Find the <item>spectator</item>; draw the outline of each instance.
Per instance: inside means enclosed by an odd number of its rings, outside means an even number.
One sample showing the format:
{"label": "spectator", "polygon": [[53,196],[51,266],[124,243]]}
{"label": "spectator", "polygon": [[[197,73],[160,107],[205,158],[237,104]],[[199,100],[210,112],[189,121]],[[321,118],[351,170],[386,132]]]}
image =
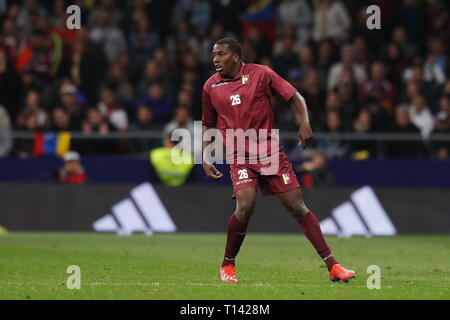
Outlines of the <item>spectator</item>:
{"label": "spectator", "polygon": [[361,35],[360,35],[355,38],[353,42],[354,54],[354,61],[365,68],[368,68],[370,64],[370,57],[368,45],[366,39]]}
{"label": "spectator", "polygon": [[59,107],[52,110],[52,125],[50,129],[52,131],[75,131],[76,128],[74,126],[71,121],[70,113],[65,109],[61,107]]}
{"label": "spectator", "polygon": [[46,128],[49,122],[47,113],[44,110],[41,104],[41,96],[39,92],[35,91],[30,91],[26,94],[25,101],[25,105],[18,117],[17,122],[19,126],[26,126],[27,121],[31,121],[28,118],[33,114],[36,118],[36,128]]}
{"label": "spectator", "polygon": [[8,113],[6,109],[3,105],[0,104],[0,127],[4,128],[11,129],[11,121]]}
{"label": "spectator", "polygon": [[183,73],[187,71],[201,72],[200,71],[200,66],[199,66],[197,57],[192,53],[188,52],[181,55],[180,56],[178,62],[178,68],[179,72]]}
{"label": "spectator", "polygon": [[165,89],[169,87],[168,82],[160,66],[155,60],[148,60],[146,63],[144,72],[138,84],[138,88],[135,96],[141,97],[147,94],[148,88],[152,85],[156,83],[161,83]]}
{"label": "spectator", "polygon": [[[91,134],[99,134],[105,136],[112,131],[108,122],[102,115],[99,109],[95,108],[91,108],[86,111],[86,116],[82,123],[82,132],[88,135]],[[107,154],[115,151],[115,144],[108,140],[98,139],[87,139],[82,141],[81,148],[82,154],[93,154],[98,153],[103,154]]]}
{"label": "spectator", "polygon": [[316,151],[313,154],[310,160],[304,162],[300,165],[295,168],[297,172],[301,175],[302,186],[307,188],[316,187],[330,186],[334,184],[334,180],[331,174],[327,169],[327,159],[324,154]]}
{"label": "spectator", "polygon": [[82,125],[82,130],[83,132],[88,134],[93,132],[97,132],[105,135],[106,134],[110,131],[110,128],[108,123],[104,118],[102,115],[100,110],[95,108],[89,108],[86,113],[86,117],[83,122]]}
{"label": "spectator", "polygon": [[352,73],[354,78],[358,85],[362,84],[366,79],[367,77],[365,69],[360,65],[354,61],[354,49],[350,46],[344,46],[341,51],[341,61],[332,65],[328,75],[327,86],[327,90],[333,90],[337,85],[342,76],[342,73],[347,69]]}
{"label": "spectator", "polygon": [[75,123],[80,124],[84,115],[85,107],[82,103],[82,100],[80,101],[77,96],[78,92],[78,88],[72,84],[70,80],[65,80],[61,85],[59,95],[60,95],[61,107],[65,109],[69,114],[71,118]]}
{"label": "spectator", "polygon": [[315,2],[316,6],[314,14],[314,29],[313,33],[315,41],[320,41],[329,38],[331,38],[339,42],[344,41],[348,39],[351,22],[348,12],[344,5],[339,0],[319,0]]}
{"label": "spectator", "polygon": [[[171,72],[170,67],[169,56],[166,50],[162,47],[156,49],[153,56],[153,60],[156,64],[161,75],[166,79],[167,78],[169,79],[173,76],[169,73]],[[209,59],[208,62],[209,64]]]}
{"label": "spectator", "polygon": [[236,35],[240,34],[241,28],[241,16],[244,11],[249,4],[245,2],[240,0],[231,0],[229,1],[221,1],[216,5],[216,9],[217,21],[221,23],[224,27],[225,32],[229,32]]}
{"label": "spectator", "polygon": [[434,119],[430,110],[429,109],[423,96],[418,95],[413,98],[412,103],[409,108],[409,114],[412,124],[413,124],[420,129],[422,137],[427,138],[433,129],[434,127]]}
{"label": "spectator", "polygon": [[351,127],[351,118],[352,120],[351,114],[352,110],[345,109],[340,97],[336,91],[329,91],[326,96],[325,105],[325,109],[321,115],[321,125],[324,130],[327,130],[329,113],[329,111],[333,111],[338,112],[339,116],[339,122],[340,130],[346,130]]}
{"label": "spectator", "polygon": [[401,76],[406,66],[405,58],[401,54],[401,52],[398,45],[394,43],[390,43],[385,53],[384,62],[387,70],[386,74],[386,78],[392,83],[394,88],[397,88],[401,86],[401,80],[402,82]]}
{"label": "spectator", "polygon": [[6,53],[4,50],[0,49],[0,104],[3,104],[9,112],[9,116],[13,119],[17,118],[20,93],[21,86],[20,79],[11,63],[8,61]]}
{"label": "spectator", "polygon": [[119,25],[122,19],[122,12],[116,5],[116,0],[100,0],[100,4],[96,9],[95,7],[89,17],[89,24],[91,27],[95,27],[96,23],[103,18],[102,15],[105,11],[108,12],[109,18],[110,23],[115,26]]}
{"label": "spectator", "polygon": [[401,26],[398,26],[394,28],[392,35],[392,39],[393,43],[397,45],[401,53],[401,56],[406,57],[404,58],[408,60],[414,57],[417,53],[417,48],[409,42],[405,28]]}
{"label": "spectator", "polygon": [[[134,0],[132,1],[128,1],[125,13],[122,20],[122,29],[130,30],[140,19],[144,17],[151,20],[153,24],[152,14],[148,14],[152,11],[151,5],[148,1],[144,0]],[[161,14],[160,13],[155,14]],[[156,24],[155,27],[156,29]]]}
{"label": "spectator", "polygon": [[97,107],[100,111],[102,115],[116,130],[121,131],[127,131],[128,125],[128,116],[124,108],[120,104],[118,100],[117,93],[117,87],[115,83],[111,83],[104,86],[101,90],[101,99]]}
{"label": "spectator", "polygon": [[174,162],[172,152],[175,145],[169,138],[165,138],[163,147],[156,148],[150,151],[150,162],[159,180],[165,185],[173,187],[183,185],[188,178],[194,166],[194,159],[192,155],[186,154],[181,151],[178,154],[180,159],[180,163]]}
{"label": "spectator", "polygon": [[91,104],[97,101],[97,92],[96,88],[103,77],[105,71],[104,57],[102,48],[86,38],[85,30],[83,29],[78,32],[78,38],[72,45],[72,51],[68,58],[67,62],[62,69],[62,74],[72,80],[76,86],[80,87],[81,91],[86,94]]}
{"label": "spectator", "polygon": [[172,11],[172,15],[171,20],[174,27],[176,26],[178,21],[185,19],[188,17],[190,9],[192,5],[192,0],[175,0],[175,2]]}
{"label": "spectator", "polygon": [[314,56],[311,46],[306,45],[301,47],[298,54],[297,59],[296,66],[289,71],[288,78],[292,82],[294,82],[295,87],[295,79],[302,81],[308,72],[314,70]]}
{"label": "spectator", "polygon": [[[159,125],[153,122],[153,115],[149,107],[141,106],[137,111],[136,120],[130,125],[129,132],[147,132],[151,131],[155,132],[159,132],[161,128]],[[156,147],[160,146],[160,142],[155,139],[132,139],[129,143],[129,151],[134,154],[146,154],[152,149]]]}
{"label": "spectator", "polygon": [[123,104],[130,107],[134,102],[134,92],[132,83],[131,83],[129,74],[126,69],[123,68],[121,64],[116,62],[110,66],[109,73],[105,81],[106,84],[114,84],[117,88],[116,87],[117,99]]}
{"label": "spectator", "polygon": [[102,45],[104,53],[109,63],[112,63],[121,53],[125,52],[127,47],[125,37],[123,33],[114,23],[113,19],[112,14],[109,10],[105,8],[101,8],[98,13],[98,16],[95,21],[96,22],[94,26],[89,35],[90,39],[94,42]]}
{"label": "spectator", "polygon": [[167,48],[170,55],[170,61],[175,64],[183,55],[188,52],[196,54],[200,51],[200,46],[199,42],[193,35],[192,29],[186,20],[182,19],[183,20],[177,20],[176,29],[175,33],[169,36],[167,40]]}
{"label": "spectator", "polygon": [[172,121],[165,125],[163,132],[164,138],[170,137],[170,135],[174,130],[179,129],[184,129],[188,130],[192,138],[194,135],[194,123],[191,117],[190,111],[187,107],[183,106],[179,106],[175,111],[174,117]]}
{"label": "spectator", "polygon": [[[450,94],[442,95],[439,101],[439,110],[435,117],[435,124],[433,132],[436,133],[446,133],[446,134],[450,133]],[[450,144],[448,141],[437,141],[433,143],[437,158],[441,159],[445,159],[449,158]]]}
{"label": "spectator", "polygon": [[319,82],[319,77],[317,71],[310,69],[306,74],[302,85],[300,89],[301,94],[305,99],[307,101],[310,121],[314,127],[318,127],[320,119],[320,115],[323,109],[325,92],[322,91]]}
{"label": "spectator", "polygon": [[329,70],[334,60],[334,51],[331,42],[327,40],[319,42],[317,56],[317,62],[316,66],[320,80],[320,84],[321,88],[325,90],[327,87],[327,82]]}
{"label": "spectator", "polygon": [[326,125],[325,132],[329,133],[330,137],[326,139],[322,140],[318,142],[318,150],[322,153],[328,158],[341,157],[345,156],[349,149],[349,144],[336,136],[336,134],[342,132],[342,121],[338,111],[334,110],[329,110],[326,115]]}
{"label": "spectator", "polygon": [[211,16],[211,6],[210,1],[206,0],[192,0],[191,8],[190,23],[194,26],[197,36],[204,37],[209,29]]}
{"label": "spectator", "polygon": [[64,163],[63,167],[58,171],[58,181],[63,184],[84,184],[87,179],[87,174],[80,161],[80,156],[77,152],[73,151],[68,151],[70,152],[65,153],[63,157]]}
{"label": "spectator", "polygon": [[37,0],[25,0],[22,7],[20,7],[16,22],[18,27],[23,30],[24,33],[28,35],[33,25],[32,23],[32,19],[39,16],[45,16],[46,14],[45,9],[39,5]]}
{"label": "spectator", "polygon": [[186,90],[182,90],[178,93],[177,100],[177,106],[180,107],[186,108],[189,113],[189,115],[191,115],[191,111],[193,106],[193,102],[192,97],[190,92]]}
{"label": "spectator", "polygon": [[254,50],[255,54],[253,61],[257,63],[260,63],[261,58],[266,57],[271,55],[271,45],[265,36],[261,33],[260,29],[253,25],[249,26],[246,37],[244,38],[249,46]]}
{"label": "spectator", "polygon": [[[366,134],[373,132],[372,125],[372,117],[371,113],[368,109],[362,108],[359,113],[357,117],[353,123],[353,130],[355,133]],[[354,157],[360,155],[357,158],[361,159],[361,155],[364,158],[370,157],[374,157],[377,151],[374,141],[355,140],[351,142],[351,149],[353,153]]]}
{"label": "spectator", "polygon": [[2,32],[0,36],[0,48],[3,48],[6,52],[10,63],[15,65],[19,56],[21,40],[18,30],[17,26],[13,19],[7,17],[3,22]]}
{"label": "spectator", "polygon": [[[422,153],[423,149],[423,145],[419,142],[413,141],[405,141],[400,140],[396,141],[392,141],[388,143],[387,152],[387,156],[395,158],[415,158],[419,157]],[[403,133],[410,134],[415,133],[418,135],[420,134],[420,130],[411,122],[409,114],[409,110],[406,108],[400,107],[396,109],[395,116],[395,122],[393,128],[390,130],[394,133]]]}
{"label": "spectator", "polygon": [[162,85],[158,83],[154,83],[149,87],[147,96],[143,98],[139,101],[138,106],[149,106],[154,116],[155,122],[162,124],[169,120],[171,115],[173,106],[172,101],[169,95],[165,91]]}
{"label": "spectator", "polygon": [[440,132],[450,132],[450,94],[446,94],[441,96],[439,104],[439,112],[436,114],[435,119],[435,131]]}
{"label": "spectator", "polygon": [[446,81],[443,87],[442,92],[444,94],[450,94],[450,79]]}
{"label": "spectator", "polygon": [[295,41],[302,45],[307,43],[311,39],[312,14],[309,6],[307,0],[285,0],[281,2],[278,8],[278,15],[279,21],[282,26],[287,26],[292,27],[295,31]]}
{"label": "spectator", "polygon": [[424,76],[425,80],[441,85],[446,81],[447,65],[447,58],[445,52],[445,46],[441,39],[437,38],[431,38],[428,42],[429,51],[426,61],[424,65]]}
{"label": "spectator", "polygon": [[[440,86],[434,83],[429,81],[425,81],[423,74],[423,69],[421,65],[413,65],[405,70],[403,73],[403,79],[406,83],[407,91],[406,89],[407,97],[403,99],[404,102],[411,103],[412,97],[418,94],[424,95],[432,110],[436,110],[437,107],[439,94],[441,90]],[[415,83],[412,86],[411,83]]]}
{"label": "spectator", "polygon": [[52,66],[54,62],[53,45],[49,40],[49,35],[40,30],[34,30],[32,34],[29,42],[20,52],[17,59],[16,68],[18,72],[29,71],[33,72],[36,75],[42,80],[46,82],[53,75],[52,70]]}
{"label": "spectator", "polygon": [[4,106],[0,104],[0,157],[2,157],[8,155],[10,151],[12,146],[11,129],[11,122],[7,111],[4,107]]}
{"label": "spectator", "polygon": [[281,39],[277,41],[274,47],[274,62],[275,70],[283,77],[288,77],[289,71],[295,68],[298,62],[297,57],[295,53],[298,50],[295,46],[295,41],[292,34],[286,33],[281,37]]}
{"label": "spectator", "polygon": [[357,87],[356,82],[353,78],[353,75],[350,70],[346,69],[343,73],[340,81],[336,89],[337,96],[341,102],[343,109],[346,114],[350,119],[354,119],[356,117],[360,104],[357,98]]}
{"label": "spectator", "polygon": [[154,51],[159,47],[160,43],[159,37],[157,33],[152,30],[151,22],[146,16],[142,15],[138,20],[135,25],[134,29],[129,36],[130,44],[131,56],[137,68],[140,69],[144,66],[145,62],[152,57]]}
{"label": "spectator", "polygon": [[369,97],[377,98],[383,108],[392,114],[396,101],[396,93],[394,88],[390,81],[386,80],[386,73],[384,64],[381,62],[374,62],[371,66],[371,74],[370,79],[364,82],[361,86],[359,90],[359,100],[365,100]]}
{"label": "spectator", "polygon": [[53,8],[53,15],[45,20],[48,25],[53,33],[58,35],[62,40],[65,47],[64,50],[65,50],[77,39],[78,29],[67,29],[67,22],[69,18],[70,14],[66,12],[68,5],[66,6],[65,0],[55,0]]}
{"label": "spectator", "polygon": [[[22,131],[27,131],[33,133],[42,129],[39,127],[38,120],[38,116],[36,112],[27,108],[22,114],[22,118],[20,122],[17,127],[17,130]],[[19,157],[23,158],[32,156],[33,152],[34,142],[30,139],[24,139],[20,138],[15,140],[13,149],[15,154]]]}
{"label": "spectator", "polygon": [[390,127],[390,119],[387,111],[381,105],[378,99],[371,97],[366,100],[363,107],[370,111],[371,115],[371,125],[373,132],[385,132],[389,131]]}

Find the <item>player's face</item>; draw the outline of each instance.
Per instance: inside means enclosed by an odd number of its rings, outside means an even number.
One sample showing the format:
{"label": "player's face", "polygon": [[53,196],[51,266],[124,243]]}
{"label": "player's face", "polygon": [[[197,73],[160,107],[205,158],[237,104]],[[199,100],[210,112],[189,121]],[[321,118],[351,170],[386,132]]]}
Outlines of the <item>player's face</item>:
{"label": "player's face", "polygon": [[215,44],[212,51],[212,57],[214,66],[216,71],[223,77],[231,77],[236,65],[239,61],[239,56],[230,50],[227,44]]}

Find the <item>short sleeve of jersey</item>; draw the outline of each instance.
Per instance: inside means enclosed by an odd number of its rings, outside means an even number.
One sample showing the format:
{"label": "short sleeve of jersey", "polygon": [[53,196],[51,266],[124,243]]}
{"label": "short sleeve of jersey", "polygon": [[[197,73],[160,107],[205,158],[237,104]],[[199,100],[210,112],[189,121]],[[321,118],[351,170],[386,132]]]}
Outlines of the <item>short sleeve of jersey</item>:
{"label": "short sleeve of jersey", "polygon": [[217,119],[217,113],[212,104],[210,98],[209,93],[204,89],[203,88],[202,95],[202,124],[208,127],[216,127]]}
{"label": "short sleeve of jersey", "polygon": [[271,89],[271,90],[279,95],[286,101],[290,100],[297,90],[287,81],[281,77],[274,71],[269,67],[265,66],[264,67],[264,71],[266,80],[268,85]]}

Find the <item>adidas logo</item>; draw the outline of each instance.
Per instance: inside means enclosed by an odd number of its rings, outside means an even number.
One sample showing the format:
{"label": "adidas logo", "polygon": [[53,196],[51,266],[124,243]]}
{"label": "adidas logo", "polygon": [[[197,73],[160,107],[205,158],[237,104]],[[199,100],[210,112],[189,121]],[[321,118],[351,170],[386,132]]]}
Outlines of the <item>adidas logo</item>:
{"label": "adidas logo", "polygon": [[132,189],[129,197],[112,206],[112,213],[101,218],[93,223],[93,229],[98,232],[116,232],[122,235],[129,235],[135,232],[143,232],[147,235],[151,235],[154,232],[176,232],[176,227],[161,200],[151,184],[147,182],[140,185]]}
{"label": "adidas logo", "polygon": [[333,209],[331,217],[323,220],[320,224],[323,234],[336,235],[344,237],[351,237],[352,235],[375,236],[390,236],[395,235],[397,231],[377,197],[372,188],[367,185],[351,193],[351,200],[344,203]]}

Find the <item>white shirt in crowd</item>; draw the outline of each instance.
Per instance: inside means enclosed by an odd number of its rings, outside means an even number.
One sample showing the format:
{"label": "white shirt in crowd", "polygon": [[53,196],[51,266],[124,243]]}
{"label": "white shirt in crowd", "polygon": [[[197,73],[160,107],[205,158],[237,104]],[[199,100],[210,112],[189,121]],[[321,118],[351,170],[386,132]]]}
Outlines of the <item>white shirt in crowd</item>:
{"label": "white shirt in crowd", "polygon": [[339,1],[333,1],[327,8],[326,2],[328,1],[320,0],[315,1],[316,9],[314,13],[314,26],[313,35],[315,40],[318,41],[329,38],[345,40],[348,39],[351,22],[349,15],[344,5]]}
{"label": "white shirt in crowd", "polygon": [[434,118],[431,112],[428,107],[418,111],[416,107],[414,105],[410,105],[409,108],[409,113],[411,121],[412,125],[413,124],[420,129],[423,138],[427,138],[434,128]]}
{"label": "white shirt in crowd", "polygon": [[306,0],[288,0],[281,3],[278,8],[278,15],[280,22],[284,25],[290,25],[296,27],[296,32],[297,40],[300,44],[304,44],[310,39],[312,20],[312,16],[310,8]]}

